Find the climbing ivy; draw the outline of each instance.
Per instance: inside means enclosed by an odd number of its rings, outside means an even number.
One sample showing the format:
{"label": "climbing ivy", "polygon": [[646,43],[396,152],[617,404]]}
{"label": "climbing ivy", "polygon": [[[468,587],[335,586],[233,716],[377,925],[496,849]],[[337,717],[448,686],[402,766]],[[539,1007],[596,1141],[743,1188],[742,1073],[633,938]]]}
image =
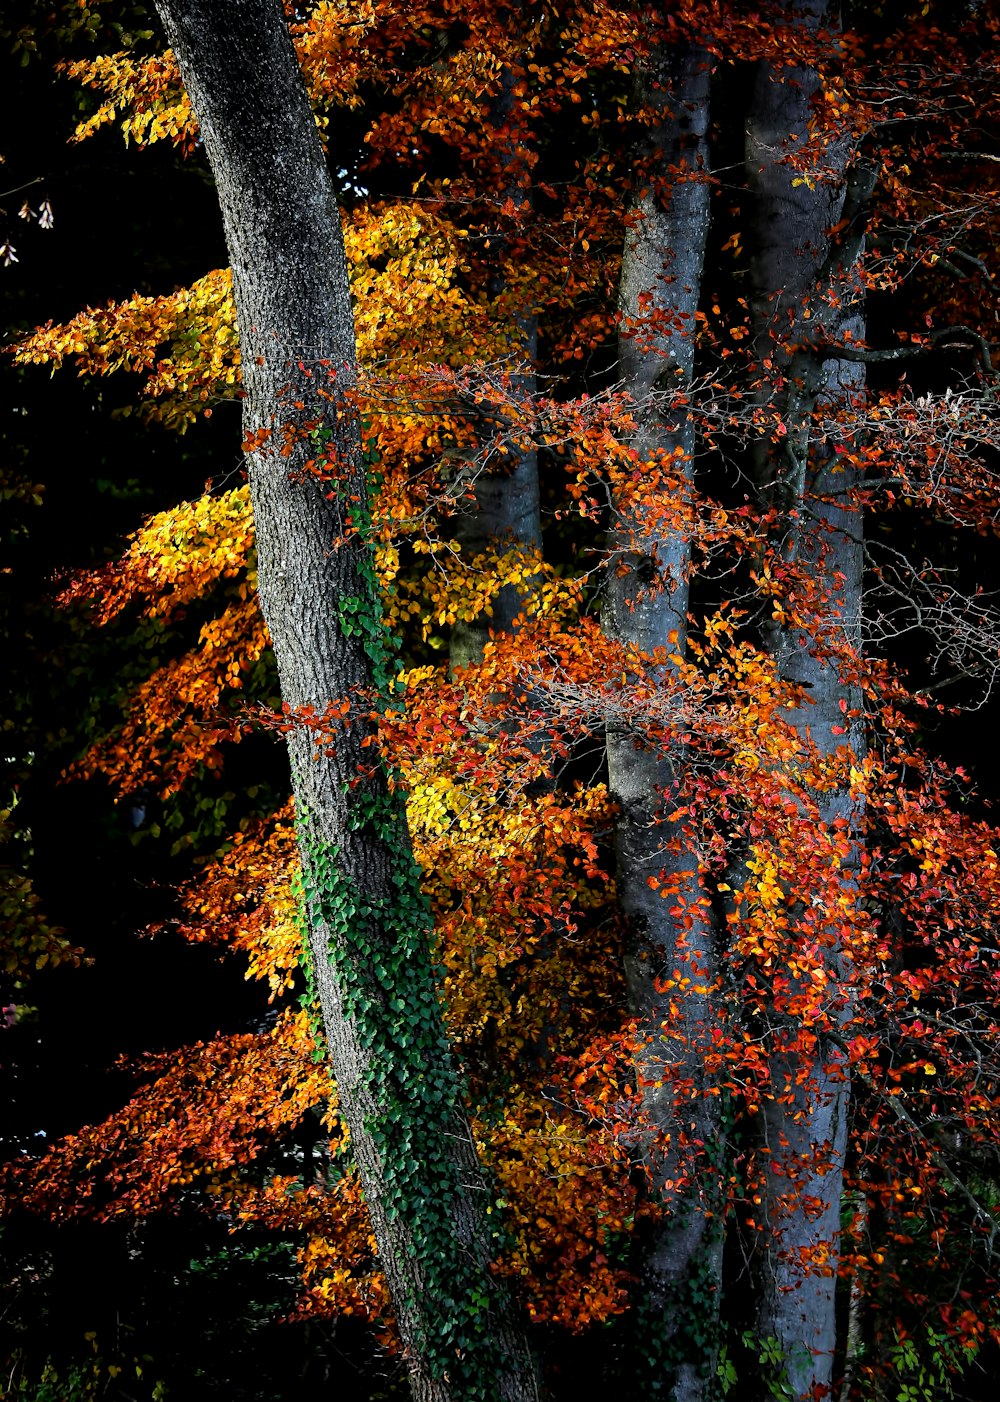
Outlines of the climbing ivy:
{"label": "climbing ivy", "polygon": [[[491,1314],[494,1302],[486,1265],[473,1251],[456,1249],[458,1211],[468,1212],[468,1172],[456,1152],[456,1136],[468,1135],[460,1084],[445,1031],[436,976],[431,958],[432,918],[408,835],[399,776],[378,773],[346,783],[347,833],[364,832],[383,855],[387,878],[382,895],[363,888],[346,873],[343,847],[319,840],[320,825],[304,813],[304,903],[314,930],[313,950],[304,960],[310,989],[316,985],[311,963],[321,939],[341,997],[344,1018],[352,1027],[361,1055],[357,1098],[365,1116],[365,1130],[384,1171],[379,1203],[388,1220],[404,1224],[411,1258],[419,1264],[422,1334],[417,1344],[434,1378],[445,1378],[463,1399],[492,1399],[503,1368]],[[377,709],[386,709],[395,691],[396,652],[383,622],[368,519],[355,510],[354,521],[359,539],[359,593],[338,599],[338,621],[344,636],[359,639],[371,665]],[[490,1255],[497,1256],[504,1241],[494,1206],[488,1207]],[[364,457],[370,488],[377,465],[370,449]]]}
{"label": "climbing ivy", "polygon": [[[704,1380],[717,1375],[725,1391],[725,1352],[721,1345],[717,1294],[719,1283],[712,1245],[705,1241],[685,1279],[653,1300],[641,1296],[634,1305],[630,1331],[631,1366],[636,1386],[651,1396],[672,1396],[681,1369],[689,1366]],[[661,1321],[664,1317],[683,1322],[676,1328],[664,1332]],[[689,1205],[681,1210],[685,1214],[698,1210]]]}
{"label": "climbing ivy", "polygon": [[[754,1377],[763,1395],[777,1402],[792,1402],[796,1395],[788,1374],[789,1359],[780,1340],[774,1336],[760,1336],[752,1330],[743,1330],[739,1339],[742,1350],[754,1360]],[[721,1395],[725,1399],[742,1378],[725,1344],[721,1348],[716,1374]]]}

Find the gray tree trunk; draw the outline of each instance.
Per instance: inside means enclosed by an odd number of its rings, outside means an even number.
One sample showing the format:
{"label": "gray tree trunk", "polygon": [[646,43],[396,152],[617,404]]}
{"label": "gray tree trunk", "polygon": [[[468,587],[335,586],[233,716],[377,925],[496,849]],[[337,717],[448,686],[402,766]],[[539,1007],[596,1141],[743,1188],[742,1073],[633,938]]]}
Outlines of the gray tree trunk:
{"label": "gray tree trunk", "polygon": [[[699,1402],[714,1384],[721,1268],[721,1221],[707,1164],[723,1152],[719,1098],[705,1094],[704,1054],[716,1009],[711,991],[719,967],[718,932],[708,913],[696,856],[684,843],[679,825],[664,820],[677,805],[683,762],[609,731],[607,742],[610,788],[619,806],[616,835],[618,899],[628,924],[626,970],[632,1012],[638,1016],[646,1039],[636,1061],[646,1125],[642,1150],[653,1193],[665,1206],[642,1248],[643,1329],[648,1331],[635,1366],[644,1384],[677,1402]],[[637,432],[632,443],[650,486],[646,500],[617,500],[604,614],[605,633],[639,654],[684,652],[692,540],[683,520],[664,521],[665,493],[690,496],[695,435],[686,413],[663,410],[664,392],[686,389],[693,374],[695,321],[709,221],[709,185],[694,174],[706,166],[711,59],[702,49],[653,47],[637,78],[637,102],[656,118],[637,157],[637,189],[623,255],[619,300],[622,319],[619,352],[622,380],[636,403]],[[691,980],[685,991],[660,992],[655,981],[676,973]],[[661,877],[675,889],[680,900],[665,900],[648,882]],[[669,687],[670,663],[659,665],[661,684]],[[689,912],[686,920],[669,912],[680,903]],[[694,1169],[693,1179],[679,1192],[675,1184]],[[690,1086],[675,1100],[675,1082]]]}
{"label": "gray tree trunk", "polygon": [[[848,141],[831,137],[811,169],[798,169],[793,159],[805,146],[817,75],[806,69],[775,69],[761,64],[753,93],[746,137],[747,176],[752,202],[752,275],[755,348],[762,378],[761,403],[785,425],[786,433],[761,449],[756,464],[759,504],[777,510],[777,524],[769,545],[782,561],[802,570],[819,584],[826,601],[815,624],[803,629],[771,618],[763,626],[763,640],[782,678],[802,688],[803,702],[784,714],[793,731],[827,757],[846,744],[859,762],[864,742],[858,726],[844,718],[859,702],[836,651],[858,650],[862,576],[862,518],[849,506],[854,480],[849,462],[812,433],[813,411],[855,412],[864,390],[863,366],[823,358],[822,343],[849,335],[863,340],[863,301],[855,270],[863,235],[859,223],[868,176],[851,166]],[[846,784],[814,796],[824,833],[842,820],[849,839],[838,891],[846,906],[818,911],[797,907],[800,939],[818,942],[830,982],[829,1021],[812,1055],[793,1045],[800,1027],[782,1010],[771,1010],[769,1037],[771,1090],[757,1117],[763,1179],[763,1238],[757,1294],[757,1332],[761,1341],[778,1341],[791,1397],[804,1400],[829,1394],[836,1342],[835,1291],[850,1085],[837,1025],[849,1016],[850,992],[840,929],[856,898],[859,811]],[[829,22],[823,0],[786,6],[789,22],[814,26]],[[847,222],[831,245],[830,231],[843,218]]]}
{"label": "gray tree trunk", "polygon": [[[401,802],[363,742],[371,731],[372,692],[384,684],[381,620],[365,522],[368,502],[356,411],[347,397],[355,381],[354,331],[338,208],[279,0],[158,0],[158,7],[195,110],[219,194],[232,268],[242,354],[245,431],[269,435],[248,457],[259,565],[259,589],[291,726],[288,736],[314,973],[338,1089],[405,1352],[414,1398],[439,1402],[461,1398],[529,1399],[536,1397],[533,1364],[505,1288],[489,1271],[499,1243],[443,1026],[429,947],[429,925]],[[346,700],[355,708],[325,745],[296,718]],[[306,466],[310,459],[329,463],[325,482]]]}

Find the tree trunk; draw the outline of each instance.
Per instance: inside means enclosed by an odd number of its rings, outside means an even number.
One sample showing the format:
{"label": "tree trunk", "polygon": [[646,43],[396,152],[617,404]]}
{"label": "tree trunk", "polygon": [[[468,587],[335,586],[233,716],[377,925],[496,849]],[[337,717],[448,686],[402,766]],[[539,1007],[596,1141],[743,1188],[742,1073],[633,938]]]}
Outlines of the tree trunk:
{"label": "tree trunk", "polygon": [[[365,719],[386,683],[378,593],[366,531],[367,495],[357,413],[349,398],[355,379],[354,332],[338,209],[282,10],[277,0],[158,0],[158,7],[199,121],[204,145],[215,176],[230,254],[241,343],[245,431],[266,438],[248,457],[258,555],[260,600],[272,636],[285,708],[314,974],[340,1097],[417,1399],[534,1399],[536,1391],[528,1349],[505,1289],[489,1270],[499,1243],[487,1209],[491,1196],[477,1160],[443,1026],[429,947],[429,919],[410,846],[403,804],[365,744],[373,725]],[[344,701],[352,710],[323,745],[303,719]],[[325,480],[307,464],[325,463]]]}
{"label": "tree trunk", "polygon": [[[632,1013],[638,1016],[644,1043],[635,1060],[645,1120],[643,1156],[652,1194],[663,1206],[640,1245],[640,1272],[645,1300],[638,1327],[647,1334],[635,1344],[637,1383],[680,1402],[696,1402],[710,1390],[715,1372],[722,1238],[710,1162],[722,1149],[720,1099],[704,1094],[703,1058],[714,1016],[719,949],[695,853],[686,845],[679,825],[664,821],[676,804],[684,757],[668,757],[609,731],[607,742],[610,789],[619,806],[616,834],[618,897],[628,924],[626,968]],[[706,167],[711,59],[700,48],[654,46],[637,75],[637,102],[654,120],[637,158],[637,193],[632,205],[621,274],[619,358],[624,385],[635,400],[637,469],[646,479],[635,496],[618,493],[604,615],[605,632],[635,652],[637,671],[648,673],[653,650],[684,651],[692,541],[684,516],[691,489],[695,434],[686,412],[663,411],[664,397],[691,384],[695,325],[709,218],[709,185],[697,172]],[[657,979],[689,978],[686,991],[660,992]],[[658,659],[653,674],[669,690],[671,665]],[[677,894],[669,901],[649,886],[658,877]]]}
{"label": "tree trunk", "polygon": [[[817,159],[802,161],[818,77],[808,69],[774,69],[762,63],[757,76],[746,136],[747,176],[753,204],[752,280],[755,347],[761,375],[760,402],[780,418],[785,433],[761,449],[756,464],[759,503],[777,514],[769,546],[776,561],[814,582],[820,602],[814,622],[799,628],[776,616],[763,625],[763,641],[782,679],[799,687],[802,701],[784,715],[794,734],[826,758],[848,745],[852,764],[859,764],[864,741],[856,723],[844,717],[858,708],[858,694],[845,675],[845,659],[858,651],[862,574],[862,516],[850,508],[854,480],[850,462],[812,432],[817,408],[826,418],[857,407],[865,386],[862,366],[823,358],[822,343],[848,335],[863,341],[862,297],[855,270],[863,236],[859,227],[867,176],[850,165],[847,139],[829,137]],[[778,1344],[791,1397],[802,1400],[829,1395],[836,1342],[835,1291],[850,1085],[838,1029],[850,1014],[850,992],[844,940],[856,903],[860,811],[847,781],[813,796],[823,842],[842,846],[838,888],[821,910],[790,907],[797,945],[816,945],[829,988],[825,1021],[804,1029],[781,1005],[769,1009],[770,1091],[757,1116],[763,1181],[763,1241],[759,1255],[757,1330],[759,1342]],[[822,0],[787,7],[789,22],[816,27],[828,21]],[[801,1032],[818,1034],[812,1052],[798,1039]],[[832,244],[830,231],[843,220],[845,224]]]}

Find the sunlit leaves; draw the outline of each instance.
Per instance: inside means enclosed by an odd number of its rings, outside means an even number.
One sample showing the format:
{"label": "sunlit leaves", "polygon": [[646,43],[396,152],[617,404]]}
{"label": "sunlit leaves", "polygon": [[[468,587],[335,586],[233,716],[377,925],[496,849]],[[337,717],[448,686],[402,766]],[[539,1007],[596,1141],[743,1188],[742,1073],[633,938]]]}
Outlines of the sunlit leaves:
{"label": "sunlit leaves", "polygon": [[[14,836],[11,808],[0,810],[0,952],[0,974],[3,978],[3,988],[8,995],[16,993],[30,980],[32,974],[46,967],[53,968],[61,964],[80,964],[82,952],[71,944],[62,930],[48,922],[40,900],[30,880],[8,857],[7,848]],[[8,1021],[14,1016],[15,1005],[7,1004],[2,1014]]]}
{"label": "sunlit leaves", "polygon": [[213,1196],[225,1193],[238,1167],[252,1162],[277,1133],[295,1126],[308,1109],[326,1111],[332,1091],[327,1071],[311,1057],[313,1045],[306,1015],[286,1011],[268,1032],[222,1037],[168,1054],[146,1057],[138,1069],[147,1081],[122,1110],[102,1123],[70,1136],[31,1169],[25,1200],[60,1217],[85,1210],[103,1217],[147,1214],[168,1200],[171,1195],[194,1186]]}
{"label": "sunlit leaves", "polygon": [[122,117],[121,130],[126,140],[141,145],[150,145],[162,139],[190,148],[197,135],[197,126],[172,53],[168,51],[162,55],[138,57],[128,52],[123,52],[67,62],[63,69],[70,78],[103,94],[105,99],[95,113],[77,125],[74,140],[83,141],[101,127]]}
{"label": "sunlit leaves", "polygon": [[226,850],[181,888],[184,915],[179,930],[191,941],[229,944],[246,955],[247,977],[267,980],[272,999],[291,988],[300,966],[304,933],[297,884],[298,860],[290,811],[282,811],[267,820],[259,820],[234,834]]}
{"label": "sunlit leaves", "polygon": [[144,616],[168,622],[223,581],[238,581],[236,591],[241,600],[249,599],[254,580],[252,569],[252,526],[248,490],[243,486],[218,495],[206,495],[149,518],[133,536],[126,553],[103,572],[79,575],[62,593],[60,602],[92,601],[98,623],[107,623],[129,604],[135,604]]}
{"label": "sunlit leaves", "polygon": [[156,297],[136,296],[126,302],[82,312],[63,326],[45,325],[15,348],[20,363],[50,364],[55,368],[69,360],[81,375],[102,375],[122,370],[146,374],[144,413],[182,432],[198,414],[221,398],[234,398],[238,381],[238,347],[229,271],[211,272],[188,289]]}

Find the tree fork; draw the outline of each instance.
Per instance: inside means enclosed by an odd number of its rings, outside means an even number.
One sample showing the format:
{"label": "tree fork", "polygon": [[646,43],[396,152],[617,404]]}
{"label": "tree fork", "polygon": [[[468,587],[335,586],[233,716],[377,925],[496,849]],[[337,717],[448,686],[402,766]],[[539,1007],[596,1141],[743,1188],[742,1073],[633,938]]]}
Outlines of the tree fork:
{"label": "tree fork", "polygon": [[[377,587],[366,533],[367,487],[355,406],[355,338],[339,212],[287,26],[277,0],[156,0],[196,115],[218,190],[232,268],[243,372],[245,432],[258,446],[248,454],[262,607],[272,638],[283,700],[292,721],[288,739],[306,892],[312,964],[340,1098],[418,1402],[479,1398],[524,1402],[538,1396],[531,1357],[506,1287],[489,1270],[500,1243],[443,1026],[429,944],[430,916],[421,892],[401,798],[365,743],[374,725],[354,715],[321,750],[311,729],[296,720],[342,699],[378,695],[387,683]],[[308,464],[322,458],[330,465],[324,481]]]}

